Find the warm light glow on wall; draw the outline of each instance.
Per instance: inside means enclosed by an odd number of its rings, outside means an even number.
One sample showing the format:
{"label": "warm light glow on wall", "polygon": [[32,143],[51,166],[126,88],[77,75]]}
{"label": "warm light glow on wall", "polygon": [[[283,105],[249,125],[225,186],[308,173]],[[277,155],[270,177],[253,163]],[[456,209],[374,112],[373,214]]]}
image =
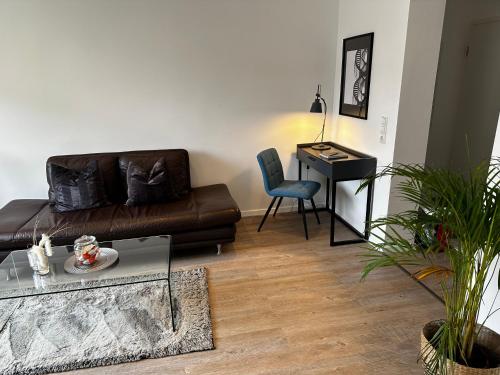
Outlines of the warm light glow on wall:
{"label": "warm light glow on wall", "polygon": [[351,145],[355,144],[358,138],[356,121],[349,117],[339,116],[337,119],[335,129],[336,127],[336,139],[342,139],[342,143],[346,145]]}
{"label": "warm light glow on wall", "polygon": [[[306,112],[297,112],[293,113],[289,113],[274,117],[270,120],[268,137],[279,137],[288,139],[293,143],[302,143],[313,142],[314,138],[321,132],[323,114],[319,114]],[[329,126],[329,120],[326,125]]]}

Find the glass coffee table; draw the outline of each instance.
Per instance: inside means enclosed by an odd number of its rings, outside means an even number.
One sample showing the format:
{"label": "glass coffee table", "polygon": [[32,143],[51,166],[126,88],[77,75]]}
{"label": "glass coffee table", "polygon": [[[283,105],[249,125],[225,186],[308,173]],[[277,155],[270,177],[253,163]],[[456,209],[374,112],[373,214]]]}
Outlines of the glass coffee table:
{"label": "glass coffee table", "polygon": [[53,246],[53,256],[49,257],[50,271],[47,275],[41,276],[33,272],[28,261],[27,250],[19,250],[11,252],[0,265],[0,300],[40,295],[52,294],[100,288],[106,288],[155,281],[167,281],[168,287],[171,318],[173,331],[175,331],[174,314],[174,305],[172,300],[170,276],[171,256],[171,236],[155,236],[150,237],[103,242],[99,242],[100,248],[112,248],[118,252],[118,259],[112,266],[98,271],[79,274],[68,273],[63,266],[66,260],[73,255],[73,246]]}

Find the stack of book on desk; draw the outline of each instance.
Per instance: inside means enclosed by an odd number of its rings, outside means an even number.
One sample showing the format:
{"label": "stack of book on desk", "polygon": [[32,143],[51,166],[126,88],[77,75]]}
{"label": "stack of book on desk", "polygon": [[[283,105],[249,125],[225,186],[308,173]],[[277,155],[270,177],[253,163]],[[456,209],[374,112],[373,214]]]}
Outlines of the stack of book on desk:
{"label": "stack of book on desk", "polygon": [[332,160],[348,158],[348,155],[342,152],[334,150],[325,150],[327,151],[323,151],[320,155],[321,158],[327,160]]}

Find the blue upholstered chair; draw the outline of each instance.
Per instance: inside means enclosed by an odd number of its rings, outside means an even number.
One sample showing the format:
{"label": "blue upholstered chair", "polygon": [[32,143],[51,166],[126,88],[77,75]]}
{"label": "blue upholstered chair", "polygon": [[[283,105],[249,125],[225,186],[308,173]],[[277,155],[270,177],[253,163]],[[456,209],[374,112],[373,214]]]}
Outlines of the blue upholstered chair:
{"label": "blue upholstered chair", "polygon": [[299,210],[302,214],[305,236],[308,240],[308,235],[304,204],[304,200],[310,200],[318,223],[320,223],[313,197],[319,190],[321,185],[317,182],[304,180],[297,181],[285,180],[284,177],[282,165],[276,149],[272,148],[260,152],[257,156],[257,159],[262,172],[265,190],[273,198],[258,228],[259,233],[272,208],[277,198],[280,198],[274,212],[273,216],[275,216],[284,197],[293,198],[297,198]]}

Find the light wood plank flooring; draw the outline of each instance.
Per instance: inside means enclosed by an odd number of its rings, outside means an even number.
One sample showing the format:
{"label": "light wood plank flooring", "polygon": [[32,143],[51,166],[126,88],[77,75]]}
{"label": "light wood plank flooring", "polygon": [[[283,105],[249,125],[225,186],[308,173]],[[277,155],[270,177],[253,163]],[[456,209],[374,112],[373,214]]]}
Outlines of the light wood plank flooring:
{"label": "light wood plank flooring", "polygon": [[[423,374],[417,361],[420,329],[425,322],[442,317],[443,306],[426,291],[398,269],[376,270],[365,283],[359,281],[362,266],[359,255],[364,251],[358,246],[329,247],[328,242],[329,235],[328,214],[321,213],[322,224],[317,226],[312,215],[309,216],[310,240],[304,240],[301,217],[294,213],[285,213],[269,218],[261,233],[255,232],[260,218],[244,218],[238,225],[237,242],[224,247],[222,256],[217,256],[215,249],[193,253],[174,259],[174,270],[202,265],[208,268],[210,299],[216,350],[72,372],[71,374],[204,374]],[[346,238],[350,233],[339,225],[339,239]]]}

